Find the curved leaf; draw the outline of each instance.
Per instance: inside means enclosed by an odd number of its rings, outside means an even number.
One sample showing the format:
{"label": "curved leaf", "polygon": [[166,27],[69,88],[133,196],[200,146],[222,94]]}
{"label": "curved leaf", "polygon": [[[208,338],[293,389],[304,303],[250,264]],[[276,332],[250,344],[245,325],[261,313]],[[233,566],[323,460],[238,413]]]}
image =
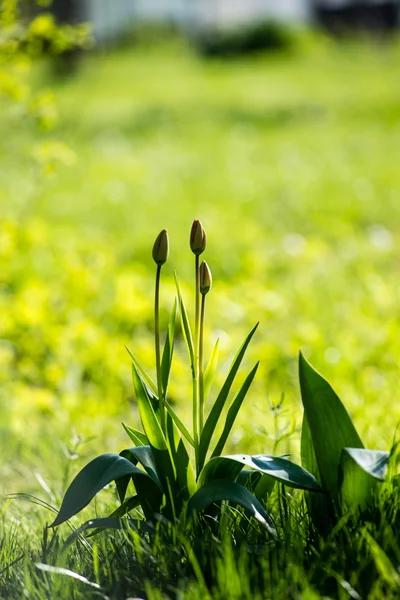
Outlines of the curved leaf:
{"label": "curved leaf", "polygon": [[146,387],[141,379],[134,363],[133,362],[132,369],[133,382],[137,400],[141,420],[144,431],[149,441],[150,445],[159,450],[167,450],[167,445],[159,421],[154,411],[151,399],[149,395]]}
{"label": "curved leaf", "polygon": [[116,454],[108,453],[100,456],[94,459],[79,472],[67,490],[62,502],[58,515],[50,527],[56,526],[64,522],[82,510],[92,499],[98,492],[112,481],[117,480],[128,475],[136,475],[150,479],[146,473],[134,465],[128,460]]}
{"label": "curved leaf", "polygon": [[226,379],[220,392],[217,397],[206,421],[200,438],[199,455],[199,469],[203,467],[212,436],[223,409],[233,383],[248,346],[258,326],[258,322],[247,336],[233,360]]}
{"label": "curved leaf", "polygon": [[129,460],[134,464],[140,463],[151,478],[161,487],[157,472],[156,466],[154,458],[153,452],[150,446],[138,446],[140,447],[126,449],[121,451],[120,455]]}
{"label": "curved leaf", "polygon": [[[141,477],[134,473],[126,479],[122,478],[117,483],[118,492],[121,500],[125,497],[126,490],[129,483],[129,479],[132,478],[143,512],[148,520],[152,520],[155,513],[160,513],[163,499],[163,492],[161,483],[158,476],[156,462],[152,448],[148,446],[142,446],[137,448],[125,449],[119,454],[135,465],[140,462],[150,477],[146,478]],[[167,450],[162,453],[168,455]]]}
{"label": "curved leaf", "polygon": [[213,480],[208,482],[194,493],[190,499],[188,505],[188,517],[190,518],[194,512],[199,512],[208,506],[216,502],[227,501],[241,506],[245,509],[261,523],[272,535],[277,536],[276,531],[272,517],[267,513],[259,501],[246,489],[238,483],[230,481]]}
{"label": "curved leaf", "polygon": [[299,372],[302,401],[310,430],[317,462],[323,485],[332,496],[334,501],[338,500],[338,472],[342,449],[346,447],[363,448],[362,442],[344,406],[330,385],[306,360],[300,352],[299,361]]}
{"label": "curved leaf", "polygon": [[225,479],[232,480],[236,478],[244,466],[247,466],[287,485],[295,488],[319,492],[323,491],[314,476],[301,467],[282,457],[274,457],[266,455],[251,455],[238,454],[212,458],[205,466],[200,474],[198,481],[198,488],[202,486],[205,482],[216,479],[221,480]]}
{"label": "curved leaf", "polygon": [[[335,515],[334,507],[331,499],[328,494],[311,494],[306,496],[306,502],[311,517],[318,531],[323,535],[327,535],[331,525],[334,521]],[[308,423],[306,414],[304,412],[301,435],[301,458],[302,466],[320,481],[321,479],[310,430]]]}
{"label": "curved leaf", "polygon": [[147,439],[146,435],[139,431],[126,425],[127,424],[122,423],[123,426],[126,432],[136,446],[148,445],[148,439]]}
{"label": "curved leaf", "polygon": [[158,393],[156,385],[148,374],[143,366],[140,362],[130,350],[127,346],[125,346],[135,366],[138,373],[144,384],[148,389],[148,391],[152,398],[153,402],[158,401]]}
{"label": "curved leaf", "polygon": [[227,414],[224,428],[216,446],[212,453],[212,457],[219,456],[222,452],[235,420],[257,371],[259,365],[259,361],[248,375],[239,390],[232,402]]}
{"label": "curved leaf", "polygon": [[351,510],[364,509],[368,507],[373,501],[373,497],[379,483],[383,481],[387,473],[390,454],[389,452],[355,448],[344,448],[342,452],[340,465],[341,487],[341,498],[343,507],[350,508]]}

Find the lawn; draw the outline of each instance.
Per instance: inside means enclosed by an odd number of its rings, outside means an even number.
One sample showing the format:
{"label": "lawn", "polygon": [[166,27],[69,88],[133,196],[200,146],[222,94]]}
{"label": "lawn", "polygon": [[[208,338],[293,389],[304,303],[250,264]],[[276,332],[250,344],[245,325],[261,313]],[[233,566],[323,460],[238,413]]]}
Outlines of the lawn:
{"label": "lawn", "polygon": [[[62,78],[47,64],[36,65],[33,85],[51,89],[59,108],[59,122],[52,132],[38,132],[36,124],[5,111],[0,116],[0,395],[1,493],[28,492],[57,507],[72,475],[98,452],[118,452],[127,444],[121,421],[139,426],[126,345],[151,369],[153,359],[152,302],[155,268],[150,251],[160,229],[168,228],[171,245],[170,258],[164,269],[160,318],[165,329],[174,294],[174,269],[180,274],[186,300],[191,307],[192,263],[188,237],[193,218],[200,218],[208,233],[206,259],[213,273],[206,327],[206,355],[219,336],[221,344],[219,383],[238,345],[257,320],[261,323],[246,359],[248,368],[258,359],[261,365],[231,439],[230,451],[291,453],[299,463],[299,430],[302,415],[296,367],[299,348],[328,379],[346,404],[366,445],[383,450],[390,447],[400,415],[399,393],[400,211],[400,92],[398,43],[340,43],[319,39],[303,43],[297,52],[264,54],[227,61],[202,59],[181,40],[95,52],[83,57],[77,71]],[[89,598],[86,586],[66,586],[63,580],[36,571],[29,563],[51,561],[51,553],[42,542],[42,527],[52,519],[47,510],[21,500],[3,501],[3,538],[1,542],[0,588],[3,598]],[[190,380],[183,339],[178,338],[170,394],[181,415],[188,419]],[[142,550],[141,573],[172,595],[170,566],[159,547]],[[77,572],[99,576],[111,542],[106,536],[94,549],[76,552],[69,560]],[[309,593],[308,598],[320,597],[300,566],[291,590],[282,586],[281,594]],[[217,585],[223,590],[236,567],[227,549],[224,563],[217,563]],[[40,165],[61,138],[69,150],[55,151],[56,172],[48,173]],[[101,515],[115,502],[113,490],[107,490],[95,507]],[[184,597],[204,597],[200,584]],[[331,596],[349,597],[340,584]],[[286,396],[279,414],[270,408]],[[148,596],[160,597],[146,583]],[[237,598],[253,593],[243,588]]]}

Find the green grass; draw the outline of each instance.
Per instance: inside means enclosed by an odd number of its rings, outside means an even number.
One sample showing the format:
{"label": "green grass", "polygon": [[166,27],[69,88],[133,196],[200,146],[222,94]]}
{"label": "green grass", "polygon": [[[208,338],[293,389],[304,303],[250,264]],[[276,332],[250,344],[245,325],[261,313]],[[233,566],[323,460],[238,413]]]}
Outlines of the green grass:
{"label": "green grass", "polygon": [[[260,370],[230,448],[271,453],[278,428],[288,422],[290,435],[278,444],[277,452],[293,451],[299,463],[300,398],[295,369],[300,346],[332,383],[352,415],[366,446],[382,449],[390,448],[394,427],[399,419],[399,265],[400,217],[397,197],[400,181],[400,93],[398,44],[335,44],[323,41],[296,54],[263,55],[228,62],[201,60],[180,41],[147,48],[131,47],[86,57],[74,77],[57,79],[44,64],[35,71],[36,84],[48,86],[59,100],[60,121],[55,131],[39,135],[33,123],[6,112],[0,118],[0,402],[1,492],[31,492],[57,507],[71,477],[98,451],[119,451],[126,444],[120,421],[138,425],[125,344],[148,366],[154,365],[151,322],[154,267],[150,253],[156,234],[165,226],[169,231],[172,253],[165,269],[164,310],[173,290],[173,268],[182,276],[186,298],[190,299],[191,267],[188,243],[192,218],[201,218],[210,240],[205,257],[213,272],[214,285],[208,300],[208,354],[213,340],[221,336],[222,367],[227,369],[232,352],[256,320],[261,322],[247,365],[261,358]],[[84,584],[67,584],[61,576],[39,573],[31,564],[49,559],[40,548],[42,526],[52,518],[44,509],[15,501],[5,505],[0,583],[2,597],[21,597],[25,588],[32,598],[87,597]],[[293,568],[280,565],[288,554],[278,552],[275,586],[283,585],[281,597],[314,597],[310,587],[344,598],[340,581],[350,563],[344,547],[332,540],[334,551],[314,547],[304,561],[302,546],[291,537]],[[110,542],[120,549],[109,559],[136,573],[126,591],[143,594],[142,580],[155,574],[170,594],[177,560],[151,548],[141,569],[129,566],[120,540],[111,536],[100,543],[102,579],[117,568],[106,561]],[[76,160],[69,166],[60,165],[53,176],[45,177],[30,156],[37,144],[59,138],[70,145]],[[183,342],[178,343],[171,392],[183,415],[190,381]],[[95,581],[90,551],[72,551],[68,565]],[[215,559],[213,579],[222,590],[236,570]],[[284,411],[277,426],[267,402],[277,403],[285,392]],[[105,515],[114,501],[112,491],[105,491],[96,511]],[[305,566],[314,550],[322,556],[313,576]],[[348,551],[359,558],[365,548],[357,541]],[[382,577],[376,579],[377,599],[383,585],[392,586]],[[322,570],[326,561],[337,577]],[[183,563],[183,581],[192,570]],[[203,593],[194,587],[187,598]],[[330,577],[333,591],[323,585]]]}

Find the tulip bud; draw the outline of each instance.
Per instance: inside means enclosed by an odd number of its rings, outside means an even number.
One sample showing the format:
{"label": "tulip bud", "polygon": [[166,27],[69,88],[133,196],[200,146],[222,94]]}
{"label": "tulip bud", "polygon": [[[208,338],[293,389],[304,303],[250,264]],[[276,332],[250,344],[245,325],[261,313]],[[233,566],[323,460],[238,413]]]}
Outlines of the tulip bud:
{"label": "tulip bud", "polygon": [[207,263],[203,261],[200,266],[200,293],[205,296],[210,290],[212,286],[212,275],[209,267]]}
{"label": "tulip bud", "polygon": [[157,265],[163,265],[167,261],[169,252],[169,242],[167,230],[163,229],[157,237],[153,247],[152,256],[154,260]]}
{"label": "tulip bud", "polygon": [[206,233],[204,229],[199,220],[195,219],[192,225],[190,236],[190,247],[192,251],[195,255],[200,255],[205,250],[206,246]]}

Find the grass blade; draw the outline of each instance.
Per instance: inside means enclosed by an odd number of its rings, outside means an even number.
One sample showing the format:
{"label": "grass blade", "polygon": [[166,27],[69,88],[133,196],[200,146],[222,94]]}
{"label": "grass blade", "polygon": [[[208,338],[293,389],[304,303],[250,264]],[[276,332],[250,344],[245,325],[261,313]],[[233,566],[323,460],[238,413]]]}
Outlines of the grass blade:
{"label": "grass blade", "polygon": [[258,362],[248,375],[242,385],[235,397],[228,411],[223,431],[215,448],[212,454],[212,457],[219,456],[222,452],[227,439],[240,409],[258,369],[259,364]]}
{"label": "grass blade", "polygon": [[247,336],[232,362],[228,375],[220,392],[216,399],[214,404],[207,419],[200,439],[199,458],[199,471],[203,467],[212,436],[228,396],[230,390],[235,378],[248,346],[258,326],[258,322]]}

